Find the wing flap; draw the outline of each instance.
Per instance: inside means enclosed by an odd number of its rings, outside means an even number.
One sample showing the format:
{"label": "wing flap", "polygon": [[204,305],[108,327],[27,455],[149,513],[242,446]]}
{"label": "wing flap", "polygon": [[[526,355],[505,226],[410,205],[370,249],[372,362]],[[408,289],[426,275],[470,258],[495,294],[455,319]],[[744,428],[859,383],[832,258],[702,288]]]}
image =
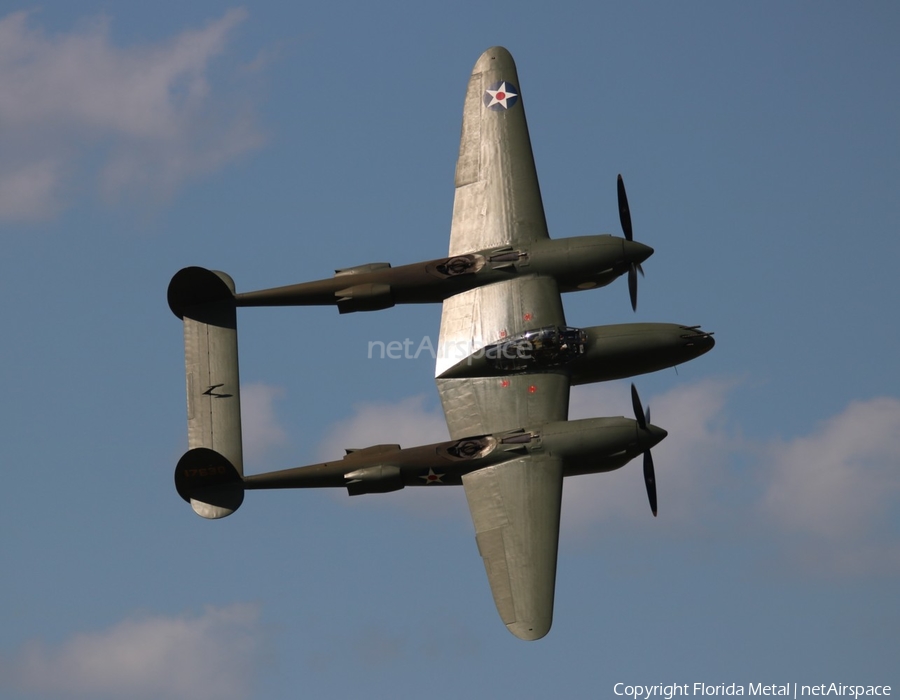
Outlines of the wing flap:
{"label": "wing flap", "polygon": [[505,377],[489,377],[454,379],[437,379],[436,383],[450,433],[453,440],[479,435],[483,435],[522,428],[537,427],[546,422],[567,420],[570,384],[569,378],[565,373],[549,372],[545,373],[516,375]]}
{"label": "wing flap", "polygon": [[549,631],[552,621],[563,476],[562,463],[558,458],[529,456],[467,474],[462,478],[475,530],[479,552],[483,558],[489,582],[498,612],[512,634],[524,640],[540,639]]}

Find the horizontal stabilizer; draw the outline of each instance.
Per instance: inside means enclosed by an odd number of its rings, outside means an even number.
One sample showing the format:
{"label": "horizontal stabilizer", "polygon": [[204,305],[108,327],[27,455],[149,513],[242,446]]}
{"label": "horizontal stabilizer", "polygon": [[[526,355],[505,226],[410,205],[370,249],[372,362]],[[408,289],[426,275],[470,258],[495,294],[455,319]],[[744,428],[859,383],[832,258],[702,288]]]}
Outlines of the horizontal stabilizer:
{"label": "horizontal stabilizer", "polygon": [[244,494],[242,477],[235,468],[224,456],[213,450],[201,447],[192,449],[185,453],[179,461],[175,473],[175,484],[177,492],[185,501],[189,502],[196,513],[204,518],[215,519],[225,517],[238,509],[243,502]]}
{"label": "horizontal stabilizer", "polygon": [[[241,479],[243,475],[242,446],[236,315],[233,281],[227,274],[190,266],[178,272],[169,284],[168,299],[172,311],[184,321],[185,360],[189,451],[183,460],[200,448],[215,456]],[[205,517],[222,517],[230,512],[209,515],[199,510],[195,504],[195,510]],[[238,489],[239,499],[243,497],[242,489]]]}

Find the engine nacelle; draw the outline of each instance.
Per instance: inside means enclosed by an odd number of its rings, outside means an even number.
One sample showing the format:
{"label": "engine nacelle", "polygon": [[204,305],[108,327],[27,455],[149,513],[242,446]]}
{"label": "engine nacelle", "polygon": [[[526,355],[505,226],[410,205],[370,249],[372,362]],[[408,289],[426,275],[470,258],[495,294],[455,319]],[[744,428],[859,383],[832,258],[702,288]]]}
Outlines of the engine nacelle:
{"label": "engine nacelle", "polygon": [[361,311],[369,311],[380,310],[393,307],[395,303],[390,285],[378,283],[367,283],[346,288],[335,293],[340,314]]}
{"label": "engine nacelle", "polygon": [[374,493],[385,493],[403,489],[405,485],[403,481],[400,467],[389,465],[377,465],[352,471],[344,475],[348,492],[350,496]]}

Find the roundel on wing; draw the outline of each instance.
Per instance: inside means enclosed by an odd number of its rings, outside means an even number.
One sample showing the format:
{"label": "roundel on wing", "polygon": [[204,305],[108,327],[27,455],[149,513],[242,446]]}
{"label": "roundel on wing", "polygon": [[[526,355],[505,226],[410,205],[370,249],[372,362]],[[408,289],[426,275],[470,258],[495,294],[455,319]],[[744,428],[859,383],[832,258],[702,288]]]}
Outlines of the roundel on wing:
{"label": "roundel on wing", "polygon": [[502,111],[507,110],[514,106],[519,100],[519,90],[515,85],[507,81],[500,81],[493,84],[486,89],[483,97],[485,106],[490,109],[496,111]]}

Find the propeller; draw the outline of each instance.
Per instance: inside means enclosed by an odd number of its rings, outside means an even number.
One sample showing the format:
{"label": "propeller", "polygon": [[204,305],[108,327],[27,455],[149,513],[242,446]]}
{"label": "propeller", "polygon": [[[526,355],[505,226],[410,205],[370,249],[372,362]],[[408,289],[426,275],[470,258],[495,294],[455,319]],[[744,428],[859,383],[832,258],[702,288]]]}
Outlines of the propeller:
{"label": "propeller", "polygon": [[[648,497],[653,515],[657,517],[657,500],[655,476],[655,472],[651,453],[649,448],[643,452],[643,473]],[[635,418],[641,430],[648,430],[648,425],[650,425],[650,410],[648,405],[646,412],[642,409],[642,405],[637,391],[635,386],[632,382],[631,389],[632,401]]]}
{"label": "propeller", "polygon": [[[627,241],[633,241],[633,231],[630,210],[622,176],[619,174],[617,178],[617,192],[620,221],[624,236]],[[641,276],[645,276],[643,270],[639,263],[630,263],[628,273],[628,285],[631,302],[634,311],[636,311],[637,301],[637,273],[640,272]]]}

